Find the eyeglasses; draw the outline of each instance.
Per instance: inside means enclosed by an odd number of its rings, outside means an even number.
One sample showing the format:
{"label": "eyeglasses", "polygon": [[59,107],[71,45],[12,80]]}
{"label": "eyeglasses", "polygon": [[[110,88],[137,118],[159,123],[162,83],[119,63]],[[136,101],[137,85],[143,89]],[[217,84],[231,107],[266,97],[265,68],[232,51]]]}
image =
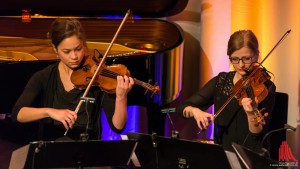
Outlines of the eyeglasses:
{"label": "eyeglasses", "polygon": [[231,57],[229,58],[232,64],[237,64],[241,61],[240,60],[245,64],[250,64],[252,61],[252,56],[245,56],[241,58],[235,57]]}

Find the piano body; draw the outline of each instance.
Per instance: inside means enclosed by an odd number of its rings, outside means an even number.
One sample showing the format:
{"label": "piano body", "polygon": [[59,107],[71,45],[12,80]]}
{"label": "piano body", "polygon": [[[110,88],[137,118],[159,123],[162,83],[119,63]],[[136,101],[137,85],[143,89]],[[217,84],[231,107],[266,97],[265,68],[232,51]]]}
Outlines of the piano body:
{"label": "piano body", "polygon": [[[134,86],[128,97],[130,105],[136,105],[145,106],[149,112],[147,116],[153,116],[148,123],[153,123],[153,126],[158,126],[157,121],[163,122],[159,125],[162,131],[156,131],[163,133],[164,117],[159,109],[165,107],[179,97],[181,89],[182,77],[182,57],[184,41],[182,29],[174,23],[165,20],[162,18],[178,14],[185,8],[188,0],[155,0],[147,1],[125,0],[112,1],[110,0],[91,0],[87,1],[71,0],[58,1],[48,0],[42,1],[36,0],[22,1],[10,0],[2,3],[0,7],[0,75],[1,82],[0,85],[1,94],[0,101],[0,138],[7,138],[11,139],[17,136],[18,134],[22,136],[13,140],[14,141],[20,140],[26,132],[26,128],[24,128],[17,134],[15,128],[11,123],[10,115],[12,107],[21,93],[31,75],[35,72],[53,63],[58,61],[52,50],[51,42],[46,37],[47,32],[49,31],[51,22],[58,17],[75,17],[79,19],[85,28],[90,54],[93,54],[95,49],[104,54],[107,48],[118,28],[127,10],[131,10],[134,15],[134,19],[126,22],[116,40],[106,60],[106,65],[115,64],[124,64],[131,71],[131,76],[145,82],[151,79],[153,85],[157,84],[160,89],[160,93],[151,97],[151,93],[144,95],[145,89],[139,86]],[[30,15],[30,20],[22,20],[22,16],[28,19],[28,12]]]}

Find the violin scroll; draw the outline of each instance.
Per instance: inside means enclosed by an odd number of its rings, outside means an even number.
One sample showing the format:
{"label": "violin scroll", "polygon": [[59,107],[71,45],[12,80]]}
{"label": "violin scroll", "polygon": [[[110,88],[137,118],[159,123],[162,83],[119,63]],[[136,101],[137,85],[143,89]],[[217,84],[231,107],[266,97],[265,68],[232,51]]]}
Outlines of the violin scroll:
{"label": "violin scroll", "polygon": [[268,112],[266,112],[262,114],[262,112],[266,109],[264,108],[261,110],[255,110],[254,113],[254,118],[251,120],[256,123],[255,124],[256,126],[260,125],[258,124],[265,125],[265,121],[264,118],[268,116]]}

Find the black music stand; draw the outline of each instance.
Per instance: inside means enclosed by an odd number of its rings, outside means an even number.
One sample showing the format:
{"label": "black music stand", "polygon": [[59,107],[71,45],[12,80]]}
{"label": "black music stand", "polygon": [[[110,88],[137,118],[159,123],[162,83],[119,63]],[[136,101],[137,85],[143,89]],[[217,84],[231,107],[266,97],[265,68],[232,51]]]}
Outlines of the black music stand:
{"label": "black music stand", "polygon": [[[141,164],[141,168],[144,169],[188,169],[186,168],[193,169],[203,168],[218,169],[220,168],[225,169],[230,169],[231,167],[226,154],[224,150],[220,145],[212,144],[201,143],[196,141],[185,140],[181,139],[169,138],[165,137],[139,133],[126,133],[129,139],[138,139],[138,145],[135,152]],[[154,164],[157,160],[158,166],[150,166],[149,163],[144,162],[150,159]]]}
{"label": "black music stand", "polygon": [[135,166],[138,167],[139,167],[143,169],[156,169],[158,168],[158,164],[156,144],[155,139],[156,135],[155,134],[151,135],[149,134],[130,132],[125,133],[127,134],[128,139],[133,139],[138,141],[138,144],[135,150],[135,152],[138,162],[139,166]]}
{"label": "black music stand", "polygon": [[272,160],[249,149],[243,146],[233,142],[232,145],[241,162],[245,168],[250,169],[267,169],[271,168],[271,164],[273,164],[276,162]]}
{"label": "black music stand", "polygon": [[30,169],[35,168],[74,168],[97,167],[101,167],[112,166],[117,167],[126,166],[130,163],[130,158],[137,144],[136,140],[107,141],[92,140],[88,141],[41,141],[33,142],[13,152],[12,158],[10,164],[10,168],[15,168],[17,164],[19,169],[20,168]]}

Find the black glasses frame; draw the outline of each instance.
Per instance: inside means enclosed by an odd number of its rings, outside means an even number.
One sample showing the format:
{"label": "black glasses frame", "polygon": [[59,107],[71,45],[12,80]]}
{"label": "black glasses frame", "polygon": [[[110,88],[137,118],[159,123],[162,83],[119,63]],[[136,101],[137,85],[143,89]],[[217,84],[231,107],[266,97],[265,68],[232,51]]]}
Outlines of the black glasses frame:
{"label": "black glasses frame", "polygon": [[252,61],[253,56],[246,56],[241,58],[233,57],[228,58],[230,59],[231,63],[236,64],[237,64],[241,61],[245,64],[250,64]]}

